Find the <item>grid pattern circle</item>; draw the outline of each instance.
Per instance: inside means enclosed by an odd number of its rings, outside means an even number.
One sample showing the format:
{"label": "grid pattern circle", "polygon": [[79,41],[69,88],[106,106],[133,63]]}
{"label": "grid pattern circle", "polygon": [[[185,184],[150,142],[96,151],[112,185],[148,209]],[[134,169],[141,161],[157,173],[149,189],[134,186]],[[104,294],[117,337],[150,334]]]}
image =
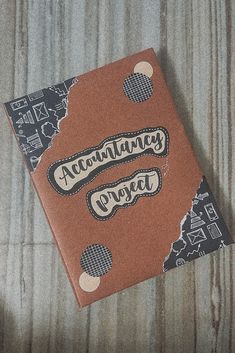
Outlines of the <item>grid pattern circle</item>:
{"label": "grid pattern circle", "polygon": [[106,246],[98,244],[92,244],[87,247],[82,254],[80,260],[80,264],[82,268],[85,272],[91,276],[96,277],[97,277],[101,276],[105,274],[111,269],[112,265],[112,254],[111,252]]}
{"label": "grid pattern circle", "polygon": [[125,94],[128,98],[134,102],[138,102],[136,103],[142,102],[150,98],[153,92],[153,84],[151,79],[147,76],[141,73],[133,73],[126,78],[123,84],[123,89]]}

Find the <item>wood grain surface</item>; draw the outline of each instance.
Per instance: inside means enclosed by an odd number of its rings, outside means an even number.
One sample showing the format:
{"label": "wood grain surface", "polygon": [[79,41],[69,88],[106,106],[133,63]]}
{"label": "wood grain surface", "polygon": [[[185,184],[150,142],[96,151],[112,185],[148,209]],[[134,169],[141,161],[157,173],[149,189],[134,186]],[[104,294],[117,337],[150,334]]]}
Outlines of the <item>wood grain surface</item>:
{"label": "wood grain surface", "polygon": [[[167,353],[235,353],[235,247],[231,246],[114,295],[87,308],[79,310],[41,207],[5,116],[1,110],[0,121],[0,282],[0,353],[70,353],[74,352]],[[9,100],[105,64],[148,47],[153,47],[159,56],[162,68],[194,149],[232,234],[235,228],[235,0],[119,0],[107,1],[73,0],[0,0],[0,98],[2,102]],[[182,167],[187,169],[187,162],[182,160]]]}

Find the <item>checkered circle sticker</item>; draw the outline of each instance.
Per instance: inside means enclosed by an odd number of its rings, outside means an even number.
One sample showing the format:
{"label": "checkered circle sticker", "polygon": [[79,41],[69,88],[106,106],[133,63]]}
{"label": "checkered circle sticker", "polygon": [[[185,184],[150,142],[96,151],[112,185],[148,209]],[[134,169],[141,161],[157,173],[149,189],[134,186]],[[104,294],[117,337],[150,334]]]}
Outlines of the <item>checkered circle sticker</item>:
{"label": "checkered circle sticker", "polygon": [[125,94],[128,98],[134,102],[142,102],[150,98],[153,92],[153,84],[151,79],[147,76],[141,73],[135,73],[133,74],[132,74],[126,78],[123,84],[123,89]]}
{"label": "checkered circle sticker", "polygon": [[85,272],[91,276],[96,277],[97,277],[101,276],[105,274],[111,269],[112,265],[112,254],[110,250],[106,247],[104,245],[96,244],[92,244],[85,249],[81,256],[80,260],[80,264],[82,268]]}

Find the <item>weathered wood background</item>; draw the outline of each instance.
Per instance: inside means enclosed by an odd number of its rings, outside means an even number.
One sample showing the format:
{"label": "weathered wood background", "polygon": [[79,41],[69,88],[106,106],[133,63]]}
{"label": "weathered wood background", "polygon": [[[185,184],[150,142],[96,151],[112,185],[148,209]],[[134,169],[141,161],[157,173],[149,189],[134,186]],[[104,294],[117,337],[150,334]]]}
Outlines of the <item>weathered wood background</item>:
{"label": "weathered wood background", "polygon": [[[235,248],[232,246],[177,269],[112,296],[85,309],[79,310],[41,207],[32,186],[14,137],[5,118],[1,112],[0,130],[0,352],[8,353],[68,353],[72,352],[169,353],[204,353],[212,352],[235,353]],[[151,46],[157,51],[168,83],[194,148],[232,233],[235,229],[235,42],[235,1],[215,0],[115,0],[111,1],[33,0],[0,0],[0,100],[5,101],[102,65]],[[181,166],[187,168],[187,162]]]}

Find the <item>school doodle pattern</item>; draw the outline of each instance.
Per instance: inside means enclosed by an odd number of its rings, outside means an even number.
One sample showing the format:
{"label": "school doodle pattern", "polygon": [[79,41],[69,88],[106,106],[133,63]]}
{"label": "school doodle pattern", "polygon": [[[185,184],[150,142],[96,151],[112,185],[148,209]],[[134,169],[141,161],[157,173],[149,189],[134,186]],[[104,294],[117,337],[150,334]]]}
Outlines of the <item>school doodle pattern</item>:
{"label": "school doodle pattern", "polygon": [[67,116],[68,96],[70,88],[79,80],[74,77],[59,84],[43,89],[4,104],[12,123],[19,145],[25,157],[29,170],[34,171],[40,161],[43,152],[51,146],[53,138],[58,134],[60,130],[59,125],[61,120]]}
{"label": "school doodle pattern", "polygon": [[180,237],[173,243],[169,254],[165,259],[163,266],[163,270],[164,272],[175,267],[181,266],[187,262],[195,259],[232,243],[233,241],[225,224],[205,177],[203,176],[202,180],[195,196],[192,201],[192,206],[182,220],[180,226]]}

